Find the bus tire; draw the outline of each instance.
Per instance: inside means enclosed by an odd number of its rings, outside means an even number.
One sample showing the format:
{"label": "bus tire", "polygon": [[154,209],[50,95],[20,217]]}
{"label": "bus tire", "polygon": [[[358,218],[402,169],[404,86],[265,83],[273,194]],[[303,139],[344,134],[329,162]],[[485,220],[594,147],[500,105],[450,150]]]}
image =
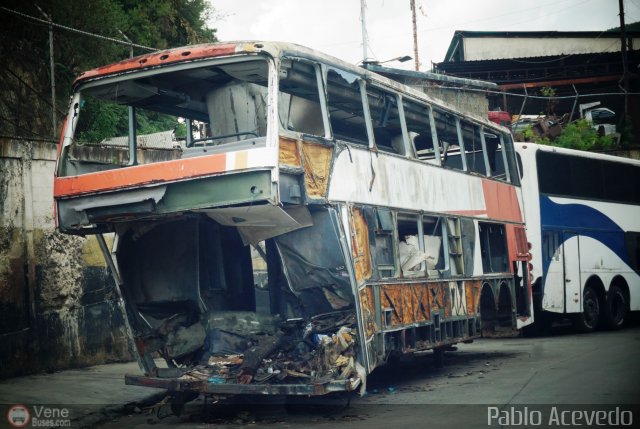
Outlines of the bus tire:
{"label": "bus tire", "polygon": [[626,296],[623,290],[618,285],[612,285],[606,297],[606,302],[604,314],[604,319],[606,326],[610,329],[620,329],[624,324],[627,316],[628,308],[628,304]]}
{"label": "bus tire", "polygon": [[584,288],[583,297],[583,311],[575,317],[574,324],[579,331],[586,333],[595,331],[598,327],[600,319],[602,315],[602,306],[597,291],[592,286],[588,285]]}

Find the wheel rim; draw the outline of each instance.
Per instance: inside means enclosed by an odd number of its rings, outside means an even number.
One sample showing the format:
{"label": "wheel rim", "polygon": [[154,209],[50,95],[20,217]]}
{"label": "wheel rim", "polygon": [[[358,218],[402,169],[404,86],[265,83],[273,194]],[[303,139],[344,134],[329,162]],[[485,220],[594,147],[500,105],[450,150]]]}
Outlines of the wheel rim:
{"label": "wheel rim", "polygon": [[585,324],[590,328],[594,328],[597,324],[599,318],[600,312],[599,303],[597,297],[590,288],[585,292],[584,309],[583,311]]}

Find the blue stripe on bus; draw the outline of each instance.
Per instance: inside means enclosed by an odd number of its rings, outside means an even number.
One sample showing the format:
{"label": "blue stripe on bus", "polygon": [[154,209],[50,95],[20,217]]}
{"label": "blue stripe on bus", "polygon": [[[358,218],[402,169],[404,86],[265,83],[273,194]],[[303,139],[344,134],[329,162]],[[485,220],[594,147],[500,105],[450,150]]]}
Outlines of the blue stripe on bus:
{"label": "blue stripe on bus", "polygon": [[[546,231],[554,231],[560,233],[567,232],[561,235],[557,243],[558,247],[567,239],[577,235],[590,237],[598,241],[615,253],[623,261],[629,265],[629,257],[625,247],[624,230],[610,218],[594,208],[583,204],[559,204],[554,202],[547,195],[540,195],[540,213],[542,234]],[[543,277],[546,278],[551,259],[543,257]],[[558,248],[553,248],[554,253]]]}

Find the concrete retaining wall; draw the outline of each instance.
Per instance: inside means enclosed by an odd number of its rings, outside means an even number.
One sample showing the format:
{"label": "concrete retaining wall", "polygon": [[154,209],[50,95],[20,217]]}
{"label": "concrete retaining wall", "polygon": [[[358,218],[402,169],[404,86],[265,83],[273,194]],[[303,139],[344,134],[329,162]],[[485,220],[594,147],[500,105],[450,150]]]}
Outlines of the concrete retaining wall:
{"label": "concrete retaining wall", "polygon": [[115,291],[95,238],[63,235],[56,232],[53,211],[53,176],[57,146],[50,143],[0,139],[0,363],[0,378],[29,373],[117,361],[130,360],[122,317],[116,304]]}

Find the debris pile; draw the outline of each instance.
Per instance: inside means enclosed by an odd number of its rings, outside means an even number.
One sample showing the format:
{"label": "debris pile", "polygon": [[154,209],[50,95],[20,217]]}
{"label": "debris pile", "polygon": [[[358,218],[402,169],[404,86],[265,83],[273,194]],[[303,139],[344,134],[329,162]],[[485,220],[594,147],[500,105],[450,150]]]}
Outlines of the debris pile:
{"label": "debris pile", "polygon": [[270,330],[268,324],[259,326],[263,329],[250,332],[236,327],[235,331],[226,326],[212,328],[207,333],[200,357],[195,363],[183,369],[180,379],[191,381],[205,381],[216,384],[235,383],[243,384],[260,383],[295,383],[322,384],[333,380],[346,379],[356,376],[360,373],[356,359],[357,332],[355,328],[355,315],[351,312],[340,312],[314,318],[307,323],[301,319],[290,320],[276,324],[275,329]]}

